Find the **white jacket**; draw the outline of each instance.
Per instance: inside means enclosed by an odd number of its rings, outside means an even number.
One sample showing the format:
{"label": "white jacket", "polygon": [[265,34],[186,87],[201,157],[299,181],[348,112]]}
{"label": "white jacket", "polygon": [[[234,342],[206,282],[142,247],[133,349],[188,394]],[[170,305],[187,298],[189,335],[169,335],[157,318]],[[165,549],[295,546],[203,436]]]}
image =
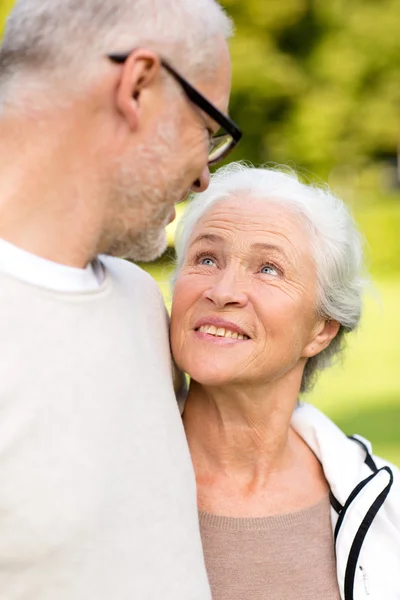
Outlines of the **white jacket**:
{"label": "white jacket", "polygon": [[334,533],[339,587],[342,600],[400,600],[400,472],[398,468],[373,455],[369,442],[358,436],[349,438],[327,417],[311,405],[303,403],[293,412],[292,426],[313,451],[321,463],[331,491],[331,514]]}

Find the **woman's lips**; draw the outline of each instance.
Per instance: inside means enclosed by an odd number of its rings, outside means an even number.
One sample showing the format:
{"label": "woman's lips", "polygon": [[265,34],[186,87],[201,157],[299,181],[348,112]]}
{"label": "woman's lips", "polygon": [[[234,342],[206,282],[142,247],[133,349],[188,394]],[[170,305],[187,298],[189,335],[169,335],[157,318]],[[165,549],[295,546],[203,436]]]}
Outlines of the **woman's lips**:
{"label": "woman's lips", "polygon": [[[194,329],[197,331],[205,327],[209,329],[211,328],[211,334],[216,335],[218,330],[224,329],[225,331],[229,331],[233,334],[237,334],[239,336],[243,336],[246,338],[250,338],[251,336],[235,322],[224,319],[220,317],[210,315],[200,318],[195,324]],[[220,332],[220,333],[221,338],[226,336]],[[236,335],[232,338],[235,339]],[[204,333],[210,333],[208,331]]]}
{"label": "woman's lips", "polygon": [[245,342],[250,339],[246,337],[241,339],[237,338],[228,337],[206,333],[198,330],[194,330],[193,332],[196,337],[201,340],[220,345],[233,345]]}
{"label": "woman's lips", "polygon": [[199,339],[216,344],[229,345],[245,342],[249,340],[250,338],[244,330],[235,323],[215,316],[208,316],[198,320],[194,329],[195,336]]}

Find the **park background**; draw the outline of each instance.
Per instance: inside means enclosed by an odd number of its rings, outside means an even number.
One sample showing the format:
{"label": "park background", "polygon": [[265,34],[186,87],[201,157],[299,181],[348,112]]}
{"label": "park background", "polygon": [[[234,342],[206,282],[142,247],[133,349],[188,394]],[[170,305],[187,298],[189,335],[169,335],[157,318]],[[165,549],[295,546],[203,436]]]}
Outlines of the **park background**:
{"label": "park background", "polygon": [[[400,169],[399,165],[400,117],[400,0],[225,0],[221,3],[235,20],[237,33],[231,44],[233,64],[233,89],[230,113],[243,129],[245,136],[229,160],[247,159],[257,164],[287,164],[298,170],[306,181],[328,182],[332,189],[348,203],[366,239],[367,262],[374,284],[365,301],[365,312],[358,332],[350,337],[344,360],[322,375],[308,399],[334,419],[348,435],[357,432],[373,441],[374,451],[400,465]],[[169,251],[156,263],[144,266],[158,280],[168,304],[170,300],[168,281],[173,260],[173,224],[169,229]],[[0,0],[0,35],[6,17],[13,4],[12,0]]]}

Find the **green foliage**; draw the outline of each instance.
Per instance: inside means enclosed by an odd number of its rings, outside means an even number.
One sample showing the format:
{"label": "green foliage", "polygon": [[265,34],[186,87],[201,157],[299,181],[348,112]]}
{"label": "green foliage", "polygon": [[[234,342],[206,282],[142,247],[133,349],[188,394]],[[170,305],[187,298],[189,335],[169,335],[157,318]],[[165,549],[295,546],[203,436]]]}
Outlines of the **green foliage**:
{"label": "green foliage", "polygon": [[234,117],[245,126],[246,135],[235,156],[261,163],[268,161],[293,162],[326,178],[336,164],[360,166],[388,157],[395,157],[400,137],[400,35],[400,0],[384,0],[380,2],[361,0],[324,0],[248,1],[223,0],[223,4],[236,20],[237,36],[232,42],[234,73],[234,91],[231,106]]}
{"label": "green foliage", "polygon": [[381,205],[378,204],[368,207],[357,215],[357,221],[366,238],[368,244],[367,255],[371,273],[374,277],[383,278],[390,277],[400,272],[400,199],[396,197],[392,202],[387,201]]}
{"label": "green foliage", "polygon": [[2,35],[6,19],[14,3],[14,0],[1,0],[0,9],[0,36]]}

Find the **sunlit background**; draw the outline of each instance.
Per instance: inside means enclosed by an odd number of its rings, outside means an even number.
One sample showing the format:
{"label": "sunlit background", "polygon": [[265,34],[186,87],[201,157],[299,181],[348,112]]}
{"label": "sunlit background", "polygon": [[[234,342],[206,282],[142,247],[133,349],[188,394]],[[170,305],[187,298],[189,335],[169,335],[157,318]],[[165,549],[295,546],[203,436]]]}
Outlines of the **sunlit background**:
{"label": "sunlit background", "polygon": [[[345,359],[321,377],[308,399],[328,414],[349,434],[357,432],[372,440],[375,452],[400,465],[400,269],[400,170],[399,165],[400,121],[400,0],[235,0],[223,0],[223,4],[236,21],[237,33],[231,44],[234,77],[231,115],[243,128],[245,136],[231,159],[246,159],[258,163],[288,164],[300,171],[306,180],[326,181],[349,204],[367,240],[367,259],[375,287],[366,299],[364,316],[359,331],[350,338]],[[169,230],[170,250],[159,262],[145,266],[157,279],[169,304],[169,280],[173,255],[173,225]],[[12,4],[12,0],[0,0],[0,23],[4,21]]]}

